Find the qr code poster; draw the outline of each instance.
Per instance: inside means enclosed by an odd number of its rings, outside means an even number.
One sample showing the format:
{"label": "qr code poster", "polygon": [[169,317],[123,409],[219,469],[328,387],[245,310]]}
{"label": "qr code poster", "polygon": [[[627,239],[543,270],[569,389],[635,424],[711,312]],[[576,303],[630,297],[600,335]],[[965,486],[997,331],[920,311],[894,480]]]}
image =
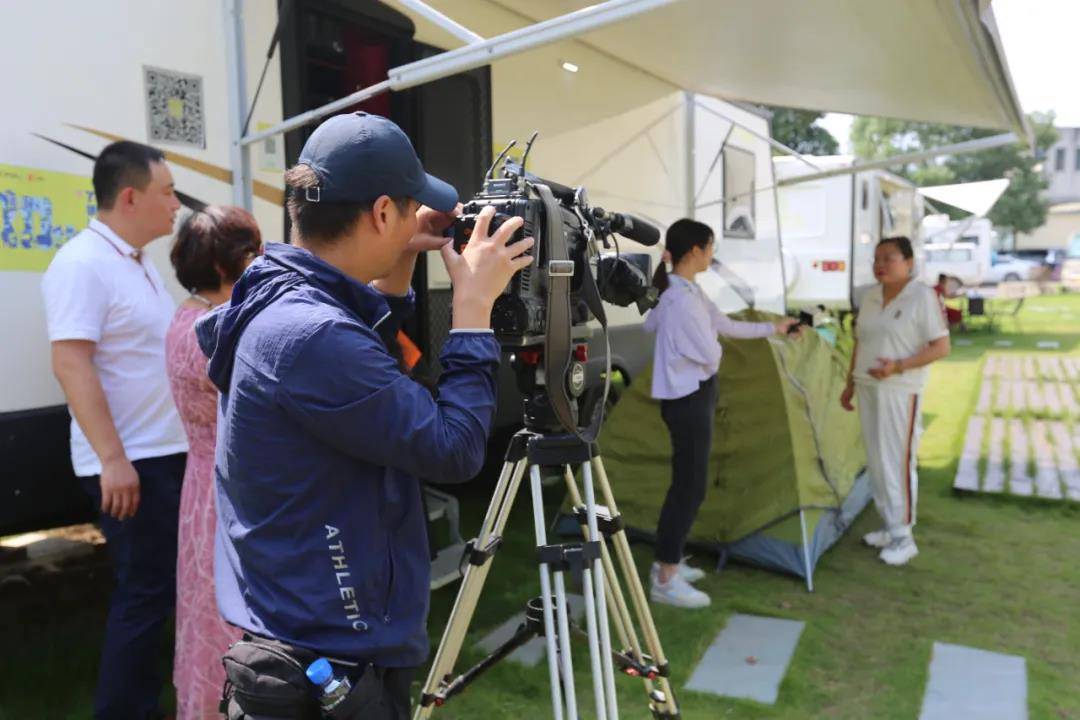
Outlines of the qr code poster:
{"label": "qr code poster", "polygon": [[149,140],[186,144],[205,149],[205,127],[202,77],[144,66],[144,74],[147,110]]}

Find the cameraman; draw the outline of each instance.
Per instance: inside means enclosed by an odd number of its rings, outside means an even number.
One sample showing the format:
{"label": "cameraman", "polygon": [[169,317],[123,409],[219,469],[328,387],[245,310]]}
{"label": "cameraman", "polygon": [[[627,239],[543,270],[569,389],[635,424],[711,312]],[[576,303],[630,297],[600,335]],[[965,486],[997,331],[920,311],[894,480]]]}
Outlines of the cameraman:
{"label": "cameraman", "polygon": [[[462,482],[480,470],[494,413],[499,347],[490,330],[491,305],[515,272],[528,265],[532,239],[506,247],[521,219],[510,220],[488,238],[493,208],[483,210],[467,248],[458,255],[441,235],[457,213],[455,188],[425,173],[408,138],[393,122],[379,116],[356,113],[331,118],[310,135],[297,166],[286,172],[293,245],[271,244],[235,285],[231,303],[210,314],[196,327],[200,345],[210,358],[207,372],[221,392],[216,468],[218,511],[216,570],[218,604],[225,619],[250,633],[253,642],[229,651],[226,666],[246,663],[258,673],[291,679],[319,655],[330,660],[336,677],[347,676],[354,688],[346,704],[356,711],[334,717],[406,718],[412,670],[425,661],[430,566],[420,481]],[[403,373],[387,348],[415,300],[409,285],[418,253],[439,247],[453,284],[453,330],[443,349],[437,397]],[[229,716],[311,717],[316,708],[314,687],[269,715],[257,679],[244,688],[243,673],[229,673],[236,686]],[[281,650],[300,664],[276,661]]]}

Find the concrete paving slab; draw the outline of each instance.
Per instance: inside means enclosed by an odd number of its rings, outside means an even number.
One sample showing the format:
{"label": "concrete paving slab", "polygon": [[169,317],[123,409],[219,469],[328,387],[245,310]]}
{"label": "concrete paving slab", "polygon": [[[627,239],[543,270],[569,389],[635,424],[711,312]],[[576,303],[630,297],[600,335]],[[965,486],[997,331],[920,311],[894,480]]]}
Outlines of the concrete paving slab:
{"label": "concrete paving slab", "polygon": [[1040,386],[1034,380],[1029,380],[1024,383],[1025,387],[1025,393],[1027,397],[1028,407],[1031,411],[1038,413],[1045,411],[1046,407]]}
{"label": "concrete paving slab", "polygon": [[984,377],[980,387],[980,392],[976,412],[980,414],[987,414],[991,412],[992,406],[991,400],[994,387],[994,377]]}
{"label": "concrete paving slab", "polygon": [[1057,391],[1062,403],[1063,412],[1073,417],[1080,416],[1080,406],[1077,402],[1076,396],[1073,388],[1070,384],[1064,383],[1057,383]]}
{"label": "concrete paving slab", "polygon": [[1065,496],[1071,500],[1080,500],[1080,470],[1078,466],[1076,453],[1069,428],[1064,422],[1057,421],[1049,423],[1049,429],[1054,449],[1058,469],[1064,489]]}
{"label": "concrete paving slab", "polygon": [[1028,472],[1028,440],[1027,431],[1022,420],[1014,418],[1009,421],[1010,449],[1010,493],[1022,496],[1030,496],[1033,492],[1033,481]]}
{"label": "concrete paving slab", "polygon": [[986,473],[983,479],[983,490],[987,492],[1003,492],[1005,485],[1004,456],[1005,437],[1007,425],[1004,418],[996,417],[991,420],[989,444],[987,459]]}
{"label": "concrete paving slab", "polygon": [[1031,431],[1032,447],[1036,465],[1035,490],[1039,497],[1054,499],[1062,499],[1062,494],[1053,449],[1047,440],[1046,427],[1044,421],[1033,421]]}
{"label": "concrete paving slab", "polygon": [[1063,413],[1062,401],[1058,391],[1058,384],[1053,382],[1044,382],[1042,386],[1042,392],[1046,410],[1047,413],[1054,416],[1059,416]]}
{"label": "concrete paving slab", "polygon": [[1070,357],[1062,357],[1062,364],[1066,377],[1071,381],[1075,382],[1080,380],[1080,358]]}
{"label": "concrete paving slab", "polygon": [[735,614],[710,646],[692,674],[686,689],[710,694],[747,699],[769,704],[775,704],[779,689],[805,624],[800,621]]}
{"label": "concrete paving slab", "polygon": [[[508,640],[514,635],[524,619],[524,611],[513,616],[483,637],[476,645],[486,653],[490,653]],[[528,667],[535,667],[546,657],[546,645],[543,637],[535,637],[506,657],[507,660]],[[584,596],[570,593],[567,597],[571,617],[576,621],[580,621],[584,614]]]}
{"label": "concrete paving slab", "polygon": [[953,487],[958,490],[973,491],[979,491],[978,462],[981,455],[982,442],[986,421],[984,417],[976,415],[969,419],[965,440]]}
{"label": "concrete paving slab", "polygon": [[1025,381],[1017,379],[1010,382],[1010,391],[1011,395],[1010,404],[1010,408],[1014,413],[1018,413],[1026,411],[1027,405],[1025,390]]}
{"label": "concrete paving slab", "polygon": [[934,642],[929,671],[929,676],[919,720],[1027,720],[1027,684],[1026,663],[1023,657],[998,653],[962,646]]}

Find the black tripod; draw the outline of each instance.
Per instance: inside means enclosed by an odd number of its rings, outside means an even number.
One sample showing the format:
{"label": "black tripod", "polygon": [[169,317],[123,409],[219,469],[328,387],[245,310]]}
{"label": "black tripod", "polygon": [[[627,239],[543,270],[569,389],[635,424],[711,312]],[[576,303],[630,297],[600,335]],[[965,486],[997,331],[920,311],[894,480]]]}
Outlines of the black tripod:
{"label": "black tripod", "polygon": [[[570,643],[572,635],[584,636],[588,642],[597,718],[617,720],[618,711],[614,680],[615,670],[643,680],[651,712],[656,719],[673,720],[680,716],[668,679],[669,670],[596,443],[586,443],[575,435],[551,434],[526,429],[517,433],[509,445],[500,477],[477,538],[470,545],[464,579],[432,665],[414,720],[425,719],[488,669],[536,635],[545,639],[554,719],[576,720],[578,716]],[[476,665],[455,678],[452,671],[462,647],[494,555],[501,542],[509,515],[525,472],[529,471],[540,579],[541,595],[528,601],[525,620],[513,637]],[[582,527],[585,542],[557,545],[547,543],[541,484],[540,466],[561,466],[575,513]],[[565,572],[577,568],[581,569],[585,609],[585,629],[571,623],[566,601]],[[619,580],[612,554],[617,560],[629,592],[629,605]],[[584,497],[579,493],[572,467],[580,464]],[[608,612],[621,649],[612,651]],[[594,472],[604,504],[598,507],[594,492]],[[635,628],[634,615],[645,641],[644,647]]]}

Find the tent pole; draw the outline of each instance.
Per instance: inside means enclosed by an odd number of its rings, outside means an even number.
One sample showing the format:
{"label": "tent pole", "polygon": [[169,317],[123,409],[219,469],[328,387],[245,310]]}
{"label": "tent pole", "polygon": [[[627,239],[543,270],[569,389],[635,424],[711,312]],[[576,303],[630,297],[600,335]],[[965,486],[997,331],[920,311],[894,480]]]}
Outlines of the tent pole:
{"label": "tent pole", "polygon": [[802,538],[802,544],[804,564],[806,575],[805,574],[808,592],[813,592],[813,569],[810,560],[806,524],[804,511],[801,508],[799,512]]}
{"label": "tent pole", "polygon": [[693,93],[684,90],[684,112],[685,152],[685,209],[686,217],[693,219],[695,215],[696,197],[695,198],[696,175],[695,152],[696,152],[695,104]]}

